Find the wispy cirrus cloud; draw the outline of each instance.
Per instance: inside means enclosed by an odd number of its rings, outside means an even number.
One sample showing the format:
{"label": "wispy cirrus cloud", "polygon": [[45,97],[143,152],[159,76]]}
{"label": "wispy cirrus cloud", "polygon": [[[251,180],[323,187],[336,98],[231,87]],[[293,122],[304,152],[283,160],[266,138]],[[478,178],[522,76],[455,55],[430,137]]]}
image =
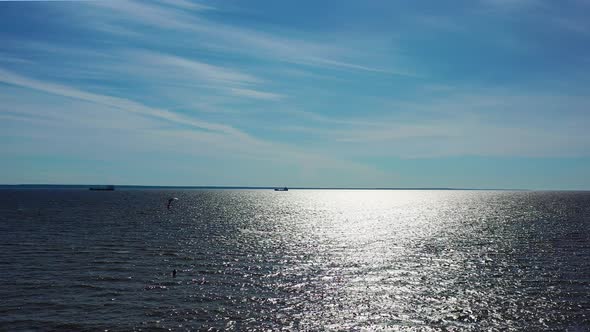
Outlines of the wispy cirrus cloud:
{"label": "wispy cirrus cloud", "polygon": [[154,3],[131,1],[121,1],[107,0],[105,1],[89,1],[81,3],[85,6],[89,6],[92,10],[84,14],[84,18],[93,20],[92,24],[98,22],[108,22],[112,23],[116,22],[121,23],[121,20],[143,25],[151,25],[163,29],[191,29],[191,16],[184,11],[172,6],[164,6]]}
{"label": "wispy cirrus cloud", "polygon": [[[110,78],[124,79],[128,80],[139,79],[137,83],[142,84],[149,82],[151,87],[177,85],[197,87],[208,90],[214,89],[220,94],[229,97],[241,97],[268,101],[282,99],[284,95],[265,90],[267,83],[265,79],[247,72],[222,65],[213,64],[197,59],[159,52],[154,50],[122,48],[112,50],[108,52],[83,48],[55,45],[39,42],[22,43],[17,46],[19,50],[44,56],[44,60],[66,58],[76,60],[60,66],[59,70],[52,66],[47,66],[40,69],[60,78],[89,78],[106,80]],[[29,64],[30,60],[14,58],[14,62]],[[124,77],[119,76],[124,73]]]}
{"label": "wispy cirrus cloud", "polygon": [[[13,101],[20,111],[16,113],[6,108],[0,108],[0,116],[6,120],[31,123],[33,127],[28,127],[31,131],[15,128],[15,130],[26,137],[35,137],[39,132],[36,128],[39,124],[47,136],[38,139],[60,140],[61,149],[69,149],[64,140],[71,140],[70,136],[56,135],[46,129],[50,126],[64,127],[71,131],[80,132],[88,128],[118,129],[117,138],[122,132],[139,131],[140,136],[127,134],[123,136],[135,142],[132,148],[138,151],[151,150],[155,147],[164,148],[160,153],[187,153],[187,144],[200,147],[195,151],[206,151],[208,155],[224,158],[228,153],[234,157],[302,166],[308,170],[340,170],[346,172],[361,172],[370,176],[386,175],[375,168],[361,163],[333,157],[313,152],[287,144],[259,139],[237,128],[224,124],[201,120],[164,109],[151,107],[132,100],[89,92],[61,84],[38,80],[20,75],[4,69],[0,68],[0,83],[94,104],[99,107],[90,108],[98,118],[85,124],[90,115],[87,111],[81,112],[76,109],[82,106],[66,107],[54,107],[51,113],[44,112],[37,106],[28,107],[20,100]],[[22,151],[34,150],[37,144],[33,140],[30,145],[22,143],[18,148]],[[166,123],[178,126],[166,129]],[[71,149],[58,152],[72,154]],[[68,123],[76,125],[73,129]],[[9,152],[5,146],[2,151]],[[125,117],[116,116],[117,112]],[[137,142],[138,137],[145,138]]]}
{"label": "wispy cirrus cloud", "polygon": [[343,60],[341,55],[359,54],[359,50],[346,45],[330,44],[323,42],[313,42],[309,35],[305,40],[268,33],[252,29],[212,21],[207,19],[201,12],[211,9],[206,6],[196,6],[195,12],[189,13],[179,9],[185,2],[178,3],[174,6],[168,6],[168,2],[151,3],[132,1],[99,1],[83,3],[94,9],[84,16],[91,19],[83,22],[86,27],[93,27],[106,32],[121,29],[123,34],[129,33],[129,23],[161,29],[165,31],[170,30],[187,33],[195,43],[198,39],[203,47],[226,52],[233,52],[274,61],[337,69],[353,70],[393,75],[413,76],[417,75],[406,68],[394,70],[389,68],[379,68],[360,63]]}
{"label": "wispy cirrus cloud", "polygon": [[261,78],[245,72],[216,65],[211,64],[193,59],[143,50],[134,50],[123,52],[132,64],[125,70],[135,70],[136,73],[151,73],[155,80],[170,82],[180,81],[189,82],[203,82],[208,88],[215,88],[228,95],[253,99],[272,101],[284,98],[282,94],[262,90],[266,82]]}
{"label": "wispy cirrus cloud", "polygon": [[0,63],[13,63],[26,64],[30,64],[33,62],[32,61],[25,59],[13,56],[0,53]]}
{"label": "wispy cirrus cloud", "polygon": [[220,124],[207,122],[185,117],[167,110],[150,107],[137,102],[122,98],[102,95],[88,92],[56,83],[45,82],[19,75],[0,68],[0,82],[62,96],[104,105],[115,108],[122,110],[120,111],[135,113],[145,116],[157,118],[171,122],[191,126],[198,129],[204,130],[215,131],[231,135],[249,140],[250,136],[232,127]]}
{"label": "wispy cirrus cloud", "polygon": [[[332,117],[311,112],[292,110],[287,112],[292,115],[306,120],[306,125],[292,125],[280,129],[294,132],[311,138],[317,142],[314,147],[338,155],[355,156],[359,158],[370,156],[405,158],[432,158],[470,155],[504,157],[590,157],[590,135],[585,126],[590,119],[584,110],[590,108],[590,99],[584,96],[530,93],[517,93],[503,89],[491,91],[474,90],[469,93],[460,90],[441,96],[411,103],[393,103],[388,107],[392,110],[380,116],[373,115],[360,118]],[[552,116],[555,112],[562,112],[559,118]]]}
{"label": "wispy cirrus cloud", "polygon": [[284,98],[284,96],[280,94],[271,93],[248,89],[242,88],[230,88],[230,90],[234,95],[241,96],[249,98],[265,100],[280,100]]}
{"label": "wispy cirrus cloud", "polygon": [[198,60],[148,51],[132,51],[123,53],[128,56],[131,62],[138,61],[143,65],[151,67],[156,67],[165,70],[180,70],[196,78],[212,82],[232,84],[246,84],[261,83],[261,79],[252,75],[236,70],[229,69],[219,66],[212,65]]}
{"label": "wispy cirrus cloud", "polygon": [[215,8],[211,6],[196,2],[188,0],[160,0],[159,2],[163,4],[170,5],[172,6],[190,10],[214,10]]}

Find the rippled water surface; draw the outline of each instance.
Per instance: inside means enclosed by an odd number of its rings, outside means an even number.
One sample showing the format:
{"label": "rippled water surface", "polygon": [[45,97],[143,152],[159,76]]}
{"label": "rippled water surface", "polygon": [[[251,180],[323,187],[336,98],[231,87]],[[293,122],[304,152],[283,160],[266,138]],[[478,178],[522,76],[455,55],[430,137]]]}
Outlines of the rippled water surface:
{"label": "rippled water surface", "polygon": [[[100,330],[119,331],[142,330],[262,330],[458,330],[549,330],[590,331],[590,192],[388,191],[333,191],[293,190],[288,192],[223,190],[207,191],[122,190],[111,192],[48,189],[44,190],[0,190],[0,330]],[[180,198],[170,210],[165,209],[168,197]]]}

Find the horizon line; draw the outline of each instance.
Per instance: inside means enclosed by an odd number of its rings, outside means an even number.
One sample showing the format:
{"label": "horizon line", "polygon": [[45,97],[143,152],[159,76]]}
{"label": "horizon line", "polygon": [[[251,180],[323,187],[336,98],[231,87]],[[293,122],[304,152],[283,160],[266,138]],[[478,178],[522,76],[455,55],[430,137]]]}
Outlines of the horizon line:
{"label": "horizon line", "polygon": [[[492,191],[589,191],[584,189],[539,189],[517,188],[473,188],[451,187],[333,187],[295,186],[286,186],[288,189],[301,190],[446,190],[483,191],[487,190]],[[115,188],[138,189],[217,189],[221,190],[226,189],[256,189],[265,190],[277,188],[284,188],[285,186],[247,186],[227,185],[223,186],[215,185],[188,185],[184,186],[174,185],[113,185]],[[45,188],[55,188],[59,187],[63,188],[80,189],[107,185],[89,184],[0,184],[0,189],[15,188],[38,189]]]}

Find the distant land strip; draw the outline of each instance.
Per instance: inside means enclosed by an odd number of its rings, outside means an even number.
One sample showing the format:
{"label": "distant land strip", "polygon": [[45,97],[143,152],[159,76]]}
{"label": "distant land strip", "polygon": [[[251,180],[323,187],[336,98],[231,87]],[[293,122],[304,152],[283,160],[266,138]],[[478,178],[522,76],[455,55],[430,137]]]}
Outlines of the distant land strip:
{"label": "distant land strip", "polygon": [[[505,188],[462,188],[440,187],[286,187],[290,190],[463,190],[467,191],[471,190],[476,191],[528,191],[531,189]],[[275,188],[283,188],[284,186],[197,186],[161,186],[139,185],[114,185],[116,189],[127,189],[131,190],[152,189],[188,190],[192,189],[199,190],[234,190],[238,189],[247,190],[271,190]],[[12,185],[4,184],[0,184],[0,189],[88,189],[92,187],[103,187],[106,185],[74,185],[52,184],[18,184]]]}

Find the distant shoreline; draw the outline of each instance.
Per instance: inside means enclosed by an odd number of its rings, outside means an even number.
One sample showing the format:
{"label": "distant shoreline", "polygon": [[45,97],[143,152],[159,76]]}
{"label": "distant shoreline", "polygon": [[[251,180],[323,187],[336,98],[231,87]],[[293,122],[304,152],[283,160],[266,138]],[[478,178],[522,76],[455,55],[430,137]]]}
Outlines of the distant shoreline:
{"label": "distant shoreline", "polygon": [[[431,187],[433,188],[425,187],[287,187],[291,190],[384,190],[424,190],[457,191],[532,191],[531,189],[505,188],[469,188]],[[115,185],[115,189],[128,189],[132,190],[149,189],[157,189],[164,190],[168,189],[175,190],[191,190],[189,189],[199,190],[271,190],[278,187],[266,186],[160,186],[138,185]],[[0,184],[0,190],[3,189],[87,189],[91,187],[96,187],[101,185],[92,184],[86,185],[72,185],[50,184],[24,184],[8,185]],[[565,190],[568,191],[584,191],[582,190]]]}

